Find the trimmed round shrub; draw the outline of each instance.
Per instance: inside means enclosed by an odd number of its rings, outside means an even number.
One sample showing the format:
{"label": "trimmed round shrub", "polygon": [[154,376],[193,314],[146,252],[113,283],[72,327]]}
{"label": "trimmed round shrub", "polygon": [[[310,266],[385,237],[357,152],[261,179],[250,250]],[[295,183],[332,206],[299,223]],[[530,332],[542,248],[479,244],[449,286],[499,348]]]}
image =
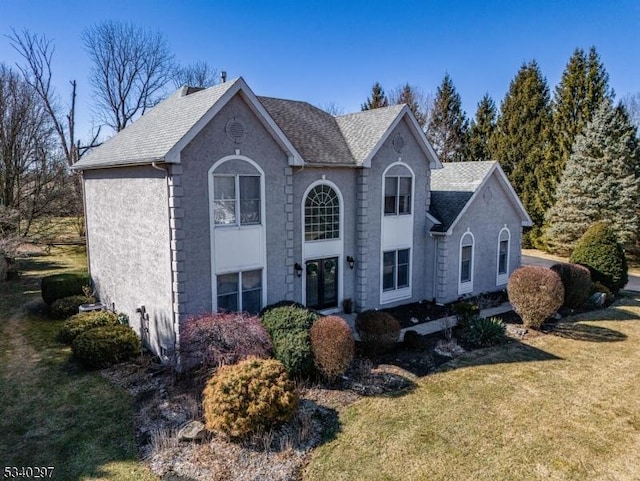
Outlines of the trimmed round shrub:
{"label": "trimmed round shrub", "polygon": [[509,301],[522,319],[524,325],[529,328],[538,329],[548,317],[552,316],[562,306],[564,299],[564,288],[559,275],[550,269],[539,266],[523,266],[513,272],[508,282],[507,289]]}
{"label": "trimmed round shrub", "polygon": [[261,321],[272,340],[274,357],[282,362],[290,375],[296,377],[306,377],[312,374],[314,366],[314,358],[310,338],[310,329],[318,315],[304,308],[293,306],[282,306],[270,310],[264,313]]}
{"label": "trimmed round shrub", "polygon": [[107,367],[130,359],[140,354],[141,348],[141,341],[131,327],[122,325],[108,325],[110,326],[97,327],[86,331],[76,337],[72,344],[72,350],[75,357],[88,367],[97,368]]}
{"label": "trimmed round shrub", "polygon": [[496,317],[487,318],[479,316],[474,316],[468,320],[464,328],[461,332],[461,336],[464,341],[475,347],[487,347],[496,345],[502,343],[505,339],[506,327],[502,320]]}
{"label": "trimmed round shrub", "polygon": [[41,289],[42,297],[46,304],[50,306],[55,300],[77,295],[83,295],[83,287],[90,285],[90,278],[88,273],[64,273],[44,277],[41,282]]}
{"label": "trimmed round shrub", "polygon": [[115,326],[119,324],[118,315],[110,311],[92,311],[79,313],[69,318],[64,324],[59,334],[59,338],[63,343],[71,344],[75,338],[84,332],[97,327],[111,326]]}
{"label": "trimmed round shrub", "polygon": [[319,373],[329,381],[334,381],[346,371],[353,360],[355,344],[351,330],[345,320],[337,316],[328,316],[317,319],[311,328],[310,335],[311,344],[314,357],[315,366]]}
{"label": "trimmed round shrub", "polygon": [[258,317],[262,318],[264,314],[276,308],[283,307],[294,307],[302,309],[306,309],[304,305],[301,304],[294,301],[287,300],[283,300],[266,306],[259,312]]}
{"label": "trimmed round shrub", "polygon": [[82,304],[93,303],[95,302],[95,298],[91,297],[87,297],[84,295],[76,295],[55,300],[51,305],[49,309],[50,317],[54,319],[64,319],[78,313],[79,308]]}
{"label": "trimmed round shrub", "polygon": [[592,289],[592,283],[589,269],[579,264],[559,263],[549,267],[560,276],[564,289],[564,299],[563,306],[570,309],[576,309],[582,306],[586,301]]}
{"label": "trimmed round shrub", "polygon": [[250,358],[233,365],[221,366],[209,380],[203,392],[203,408],[206,428],[211,431],[220,431],[234,438],[241,438],[266,428],[288,421],[296,411],[299,400],[294,384],[290,379],[284,366],[278,360]]}
{"label": "trimmed round shrub", "polygon": [[615,233],[606,222],[598,222],[591,226],[578,241],[570,257],[570,262],[583,265],[590,270],[591,278],[594,282],[600,282],[609,288],[615,294],[628,283],[628,267],[623,247],[618,241]]}
{"label": "trimmed round shrub", "polygon": [[244,313],[220,313],[206,314],[190,318],[185,322],[181,332],[180,341],[180,347],[182,366],[187,370],[203,370],[208,371],[224,364],[233,364],[250,356],[262,358],[270,357],[272,350],[271,339],[258,318]]}
{"label": "trimmed round shrub", "polygon": [[395,346],[399,339],[401,327],[397,319],[384,311],[368,310],[358,314],[355,323],[355,328],[365,348],[368,352],[374,353],[386,351]]}

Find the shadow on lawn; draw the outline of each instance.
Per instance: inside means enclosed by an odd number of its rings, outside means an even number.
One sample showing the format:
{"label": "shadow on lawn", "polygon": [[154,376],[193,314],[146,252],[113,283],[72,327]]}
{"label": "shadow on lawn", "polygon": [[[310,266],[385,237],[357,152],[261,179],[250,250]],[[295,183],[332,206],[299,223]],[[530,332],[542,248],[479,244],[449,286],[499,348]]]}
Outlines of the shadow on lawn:
{"label": "shadow on lawn", "polygon": [[618,342],[626,340],[627,336],[620,332],[614,330],[599,326],[575,322],[557,323],[550,333],[555,336],[573,340],[589,342]]}

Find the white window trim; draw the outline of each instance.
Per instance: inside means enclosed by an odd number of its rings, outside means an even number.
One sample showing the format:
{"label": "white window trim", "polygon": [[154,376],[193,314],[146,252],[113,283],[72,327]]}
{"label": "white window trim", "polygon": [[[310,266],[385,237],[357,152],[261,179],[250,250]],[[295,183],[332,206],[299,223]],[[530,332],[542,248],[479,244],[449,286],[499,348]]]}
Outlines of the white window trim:
{"label": "white window trim", "polygon": [[[262,177],[261,175],[251,174],[216,174],[212,171],[212,185],[214,185],[214,189],[211,196],[215,196],[215,177],[229,177],[234,178],[235,206],[235,210],[234,214],[236,222],[228,224],[215,224],[215,210],[214,213],[214,228],[234,228],[232,227],[244,228],[261,225],[263,221],[262,212],[262,205],[264,197],[262,190],[262,180],[260,183],[261,190],[260,195],[260,222],[241,224],[241,216],[240,177]],[[211,197],[211,202],[215,202],[215,197]]]}
{"label": "white window trim", "polygon": [[[215,262],[215,238],[214,231],[216,226],[214,217],[213,200],[214,188],[213,175],[216,169],[224,163],[233,160],[239,160],[247,162],[257,170],[260,176],[261,202],[261,224],[254,224],[243,226],[237,225],[228,227],[238,229],[262,229],[266,234],[267,222],[266,214],[265,189],[266,183],[264,170],[253,160],[248,157],[240,155],[230,155],[222,158],[215,162],[209,169],[207,173],[208,190],[209,226],[210,239],[211,287],[211,305],[213,313],[217,311],[217,274],[232,273],[224,271],[217,272]],[[262,269],[262,306],[266,305],[267,294],[268,290],[266,261],[267,257],[266,239],[263,244],[261,256],[264,264],[242,266],[243,271],[257,270]]]}
{"label": "white window trim", "polygon": [[[226,275],[231,274],[238,274],[238,291],[236,292],[238,296],[238,304],[239,310],[236,312],[244,312],[242,304],[242,295],[244,291],[242,289],[242,277],[244,273],[249,272],[260,270],[262,274],[261,277],[261,293],[260,310],[265,306],[265,300],[263,283],[264,281],[264,270],[262,267],[254,268],[256,269],[250,268],[244,269],[241,271],[237,271],[223,272],[217,273],[214,279],[217,292],[217,286],[218,276]],[[217,306],[217,294],[216,297],[216,313],[218,309]]]}
{"label": "white window trim", "polygon": [[[469,228],[461,237],[459,245],[459,258],[457,274],[458,282],[458,294],[465,294],[473,292],[474,276],[475,250],[475,237]],[[471,245],[470,279],[469,281],[462,282],[461,278],[462,270],[462,248]],[[471,239],[471,244],[464,244],[465,239],[468,235]]]}
{"label": "white window trim", "polygon": [[[330,308],[321,312],[325,314],[340,312],[344,295],[344,280],[345,270],[344,265],[345,261],[344,248],[344,214],[345,206],[343,196],[341,190],[335,183],[327,180],[323,174],[323,178],[312,183],[307,187],[301,200],[301,227],[300,231],[302,251],[302,260],[301,265],[306,266],[306,261],[313,260],[337,257],[339,265],[337,283],[338,281],[338,304],[336,308]],[[305,205],[307,197],[313,188],[322,184],[329,185],[337,194],[340,206],[339,215],[339,228],[340,230],[338,238],[308,241],[306,240],[305,231]],[[306,272],[303,272],[300,278],[302,282],[302,304],[306,306]],[[318,251],[318,246],[322,246],[326,247],[320,254]]]}
{"label": "white window trim", "polygon": [[[379,257],[380,266],[379,271],[379,297],[381,305],[412,298],[414,256],[413,233],[415,222],[415,207],[416,191],[415,173],[409,165],[401,161],[396,161],[385,168],[382,173],[381,184],[380,209],[381,225],[380,238],[384,239],[385,219],[401,218],[410,219],[412,227],[411,233],[407,238],[407,242],[400,245],[382,245],[380,250]],[[387,174],[394,166],[400,166],[406,169],[410,175],[401,175],[400,177],[411,177],[411,200],[410,213],[401,215],[395,214],[389,214],[385,215],[385,186]],[[384,269],[383,258],[385,251],[409,249],[409,286],[401,289],[385,291],[383,288],[383,277]],[[395,175],[390,177],[399,177]]]}
{"label": "white window trim", "polygon": [[[496,285],[498,286],[507,284],[509,276],[510,257],[511,243],[511,234],[509,229],[505,225],[500,231],[498,236],[496,264]],[[506,273],[499,273],[500,261],[500,245],[502,240],[507,240]],[[507,239],[502,239],[503,232],[507,232]]]}
{"label": "white window trim", "polygon": [[[414,183],[414,176],[412,171],[406,166],[411,173],[411,175],[384,175],[383,188],[383,216],[408,216],[413,214]],[[400,178],[409,178],[411,181],[410,193],[411,201],[409,207],[409,212],[399,212],[400,194]],[[386,203],[386,178],[393,178],[397,179],[396,187],[397,187],[395,198],[395,213],[385,213]]]}

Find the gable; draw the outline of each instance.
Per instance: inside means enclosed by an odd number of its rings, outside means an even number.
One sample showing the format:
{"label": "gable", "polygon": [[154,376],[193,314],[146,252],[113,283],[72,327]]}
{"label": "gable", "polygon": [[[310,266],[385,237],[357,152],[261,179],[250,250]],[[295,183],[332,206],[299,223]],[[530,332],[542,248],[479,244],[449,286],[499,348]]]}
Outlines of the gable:
{"label": "gable", "polygon": [[[445,163],[443,169],[432,173],[430,213],[440,220],[442,224],[434,226],[431,233],[450,235],[455,226],[480,195],[497,195],[509,206],[515,211],[520,220],[522,226],[531,226],[532,222],[520,200],[499,165],[497,161]],[[491,190],[490,185],[494,186],[495,192]]]}

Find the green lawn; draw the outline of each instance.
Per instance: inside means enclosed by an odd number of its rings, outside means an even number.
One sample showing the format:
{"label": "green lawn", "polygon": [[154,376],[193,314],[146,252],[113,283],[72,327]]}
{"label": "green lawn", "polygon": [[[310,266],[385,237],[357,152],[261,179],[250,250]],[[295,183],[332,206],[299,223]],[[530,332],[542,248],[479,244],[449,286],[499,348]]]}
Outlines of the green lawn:
{"label": "green lawn", "polygon": [[136,459],[133,417],[133,401],[127,393],[114,387],[97,373],[86,371],[72,361],[70,349],[56,341],[56,334],[63,322],[50,321],[43,314],[39,291],[39,278],[50,273],[85,269],[86,259],[84,248],[53,248],[50,254],[30,257],[20,260],[23,274],[19,279],[0,284],[0,443],[0,459],[3,466],[54,466],[53,479],[68,480],[102,479],[125,480],[145,480],[156,479],[145,466]]}
{"label": "green lawn", "polygon": [[640,306],[640,299],[626,298],[607,310],[578,317],[561,325],[556,335],[546,335],[524,342],[470,353],[449,364],[443,372],[423,378],[415,390],[401,397],[372,398],[361,401],[346,410],[341,419],[341,430],[336,438],[315,451],[304,476],[305,480],[556,480],[638,480],[640,475]]}

